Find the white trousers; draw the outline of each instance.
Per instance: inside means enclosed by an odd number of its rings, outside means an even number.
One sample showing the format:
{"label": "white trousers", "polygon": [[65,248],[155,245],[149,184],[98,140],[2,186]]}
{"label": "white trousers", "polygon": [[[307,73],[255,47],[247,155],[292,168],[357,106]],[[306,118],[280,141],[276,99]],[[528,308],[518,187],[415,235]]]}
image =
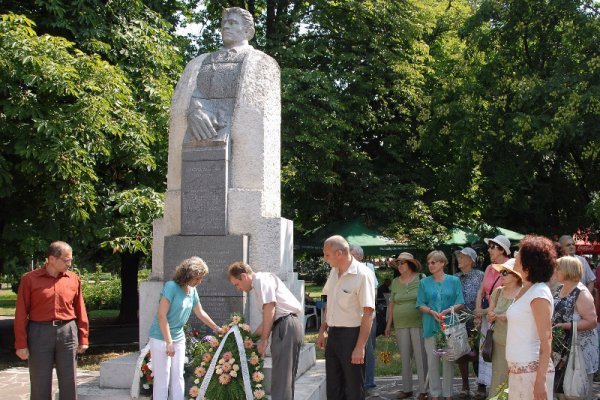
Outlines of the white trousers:
{"label": "white trousers", "polygon": [[150,345],[152,369],[154,379],[153,384],[153,399],[158,400],[184,400],[184,379],[185,339],[173,343],[175,350],[175,354],[172,358],[166,355],[166,342],[153,338],[149,338]]}

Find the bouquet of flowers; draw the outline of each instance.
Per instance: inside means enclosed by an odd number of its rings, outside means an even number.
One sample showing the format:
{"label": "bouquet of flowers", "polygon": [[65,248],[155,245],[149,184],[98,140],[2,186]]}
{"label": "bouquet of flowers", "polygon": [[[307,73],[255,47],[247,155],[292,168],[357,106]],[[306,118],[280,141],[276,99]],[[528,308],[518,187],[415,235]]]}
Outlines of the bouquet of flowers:
{"label": "bouquet of flowers", "polygon": [[558,369],[562,369],[567,365],[568,357],[570,350],[570,340],[571,336],[569,331],[568,333],[563,329],[555,326],[552,330],[552,345],[551,356],[554,366]]}
{"label": "bouquet of flowers", "polygon": [[390,351],[389,350],[389,341],[386,343],[384,351],[380,351],[378,355],[379,360],[384,364],[386,365],[391,364],[392,360],[392,355]]}
{"label": "bouquet of flowers", "polygon": [[448,344],[447,341],[447,337],[445,333],[446,328],[447,328],[445,323],[441,321],[439,329],[435,333],[435,347],[433,351],[434,354],[440,357],[444,356],[448,353],[447,348]]}
{"label": "bouquet of flowers", "polygon": [[208,335],[197,341],[190,354],[189,362],[186,368],[193,376],[192,386],[188,388],[189,399],[198,399],[202,386],[206,389],[203,400],[232,399],[244,399],[247,386],[244,380],[244,374],[249,382],[254,400],[265,398],[265,391],[262,383],[265,377],[262,371],[263,360],[257,350],[257,344],[259,337],[251,333],[250,326],[244,322],[239,315],[233,313],[229,324],[223,326],[224,336],[220,338]]}

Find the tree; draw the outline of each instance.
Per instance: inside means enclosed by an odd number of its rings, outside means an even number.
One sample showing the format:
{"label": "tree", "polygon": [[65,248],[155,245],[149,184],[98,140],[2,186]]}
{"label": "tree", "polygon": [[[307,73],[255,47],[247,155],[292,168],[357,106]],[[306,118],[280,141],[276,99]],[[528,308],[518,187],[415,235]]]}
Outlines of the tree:
{"label": "tree", "polygon": [[[600,26],[598,6],[589,1],[508,1],[491,0],[482,2],[475,13],[465,24],[461,32],[466,41],[463,61],[452,71],[460,73],[460,79],[454,79],[452,87],[437,92],[430,131],[444,133],[436,136],[430,135],[433,148],[447,147],[461,151],[437,163],[440,173],[437,187],[442,190],[458,187],[480,212],[480,218],[490,223],[510,226],[514,229],[551,235],[574,231],[579,227],[597,226],[597,222],[583,211],[593,206],[593,198],[599,189],[596,177],[599,165],[600,141],[598,104],[599,86],[598,70]],[[471,182],[469,189],[464,187],[465,182]]]}
{"label": "tree", "polygon": [[120,306],[119,320],[123,322],[135,321],[138,308],[137,280],[139,267],[143,258],[148,256],[152,245],[152,224],[154,220],[161,217],[163,212],[164,196],[150,188],[136,188],[115,193],[109,197],[110,204],[106,208],[106,216],[111,219],[113,223],[105,223],[105,227],[100,234],[108,239],[100,245],[120,255],[121,261],[121,286],[122,300]]}
{"label": "tree", "polygon": [[[0,98],[3,111],[2,137],[4,144],[0,160],[0,176],[4,184],[0,196],[2,211],[0,215],[4,247],[0,256],[4,264],[22,262],[31,258],[41,259],[48,242],[59,238],[71,242],[81,259],[95,260],[104,256],[99,242],[117,243],[116,238],[106,238],[106,232],[124,233],[118,229],[109,229],[119,215],[111,202],[132,190],[138,197],[148,195],[148,201],[155,203],[155,192],[164,193],[164,177],[166,169],[168,110],[173,87],[182,67],[175,42],[164,21],[140,2],[115,2],[104,8],[98,8],[99,2],[77,2],[83,9],[64,7],[64,14],[54,6],[59,2],[44,3],[27,11],[23,2],[18,7],[41,19],[47,32],[62,33],[78,43],[48,34],[38,35],[34,30],[35,23],[25,16],[4,15],[0,40],[2,86]],[[134,246],[118,246],[113,249],[138,267],[141,260]],[[136,311],[130,312],[122,320],[136,319]],[[129,271],[131,267],[122,267],[121,274]],[[139,217],[150,212],[140,210]],[[143,232],[150,239],[150,230]]]}

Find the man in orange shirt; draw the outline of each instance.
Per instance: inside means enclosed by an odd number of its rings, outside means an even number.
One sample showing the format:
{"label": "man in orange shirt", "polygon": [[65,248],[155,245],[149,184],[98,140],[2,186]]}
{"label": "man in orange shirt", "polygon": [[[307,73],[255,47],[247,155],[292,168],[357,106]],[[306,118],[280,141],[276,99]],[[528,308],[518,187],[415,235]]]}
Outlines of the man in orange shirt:
{"label": "man in orange shirt", "polygon": [[16,355],[23,360],[28,360],[29,365],[32,400],[46,400],[52,398],[52,368],[56,365],[61,400],[77,399],[76,386],[76,354],[84,352],[88,347],[89,324],[83,298],[80,279],[77,274],[69,271],[72,261],[72,250],[68,243],[57,241],[50,244],[47,254],[47,261],[43,267],[27,273],[22,277],[18,292],[14,326]]}

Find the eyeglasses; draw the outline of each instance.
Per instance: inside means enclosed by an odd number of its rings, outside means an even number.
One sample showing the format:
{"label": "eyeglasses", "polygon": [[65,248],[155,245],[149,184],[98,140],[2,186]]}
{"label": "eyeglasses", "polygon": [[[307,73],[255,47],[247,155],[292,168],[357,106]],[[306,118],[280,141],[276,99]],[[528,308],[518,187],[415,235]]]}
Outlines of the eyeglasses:
{"label": "eyeglasses", "polygon": [[503,248],[499,245],[495,243],[491,242],[490,242],[488,246],[489,249],[496,249],[503,250]]}
{"label": "eyeglasses", "polygon": [[512,272],[508,270],[505,269],[503,270],[499,273],[503,276],[509,276],[507,275],[512,274]]}

